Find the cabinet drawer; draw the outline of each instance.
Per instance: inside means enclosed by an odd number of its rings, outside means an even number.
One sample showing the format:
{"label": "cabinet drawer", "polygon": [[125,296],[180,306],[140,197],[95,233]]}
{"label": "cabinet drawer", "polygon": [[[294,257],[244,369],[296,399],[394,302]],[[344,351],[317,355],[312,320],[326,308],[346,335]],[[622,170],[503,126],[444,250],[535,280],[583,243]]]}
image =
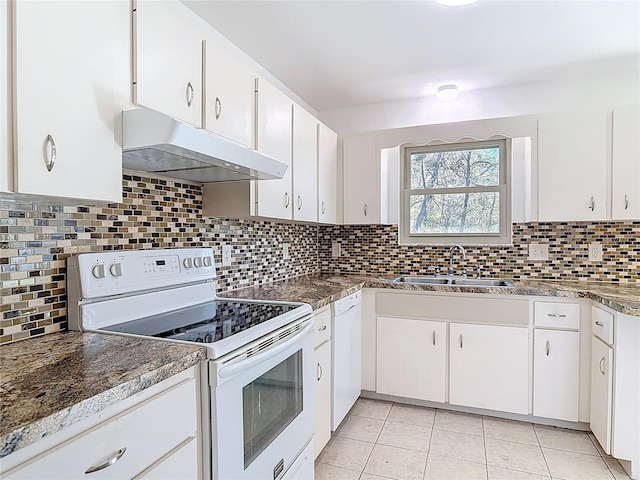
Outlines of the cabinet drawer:
{"label": "cabinet drawer", "polygon": [[314,312],[314,348],[316,348],[323,343],[331,338],[331,309],[329,305]]}
{"label": "cabinet drawer", "polygon": [[594,306],[592,309],[592,333],[609,345],[613,345],[614,338],[613,337],[613,314],[610,313],[600,308]]}
{"label": "cabinet drawer", "polygon": [[547,302],[535,302],[534,307],[535,327],[543,327],[572,329],[578,330],[580,326],[580,305],[571,303]]}
{"label": "cabinet drawer", "polygon": [[90,429],[86,432],[59,445],[2,476],[8,479],[30,479],[37,478],[62,479],[83,478],[87,469],[100,465],[124,450],[119,460],[106,468],[91,473],[91,479],[132,478],[175,448],[186,439],[195,435],[197,431],[196,385],[193,379],[157,395],[138,406],[132,408],[113,418]]}

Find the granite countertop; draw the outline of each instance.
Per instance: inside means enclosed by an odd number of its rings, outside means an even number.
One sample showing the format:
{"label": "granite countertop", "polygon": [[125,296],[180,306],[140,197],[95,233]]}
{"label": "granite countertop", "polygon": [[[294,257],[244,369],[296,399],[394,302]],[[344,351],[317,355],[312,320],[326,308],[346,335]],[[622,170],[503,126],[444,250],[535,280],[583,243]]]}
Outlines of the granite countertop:
{"label": "granite countertop", "polygon": [[295,301],[309,303],[314,310],[329,304],[362,288],[382,288],[398,290],[453,292],[481,294],[497,294],[586,298],[593,300],[621,313],[640,317],[640,284],[621,284],[600,282],[533,280],[511,280],[513,287],[480,287],[395,283],[391,281],[394,276],[352,275],[328,274],[316,274],[312,275],[297,277],[268,284],[240,289],[232,292],[226,292],[220,296],[236,298],[251,298],[267,300]]}
{"label": "granite countertop", "polygon": [[65,427],[90,416],[120,401],[195,365],[206,359],[206,348],[150,339],[140,339],[114,335],[71,332],[63,332],[14,343],[0,347],[0,458],[7,455]]}

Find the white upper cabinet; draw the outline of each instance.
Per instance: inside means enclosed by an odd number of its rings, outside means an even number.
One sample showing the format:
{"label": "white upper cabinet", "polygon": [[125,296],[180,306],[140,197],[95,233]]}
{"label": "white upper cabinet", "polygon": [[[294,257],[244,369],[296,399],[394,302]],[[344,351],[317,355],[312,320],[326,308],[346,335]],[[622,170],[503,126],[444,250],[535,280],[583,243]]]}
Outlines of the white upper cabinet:
{"label": "white upper cabinet", "polygon": [[202,46],[204,35],[195,19],[195,14],[177,0],[134,0],[133,24],[134,28],[134,104],[153,109],[198,127],[202,127]]}
{"label": "white upper cabinet", "polygon": [[318,124],[316,118],[299,106],[294,103],[293,108],[293,150],[292,154],[293,182],[293,220],[314,222],[318,221],[318,184],[317,179],[318,171],[317,128]]}
{"label": "white upper cabinet", "polygon": [[14,61],[15,139],[13,164],[15,176],[11,191],[17,193],[114,202],[122,199],[122,166],[121,149],[115,137],[116,124],[126,103],[120,92],[128,90],[130,60],[130,6],[128,2],[22,1],[12,3],[14,10]]}
{"label": "white upper cabinet", "polygon": [[247,66],[235,58],[212,40],[207,40],[205,44],[204,67],[205,74],[204,95],[204,128],[250,148],[254,149],[254,139],[255,85],[256,73]]}
{"label": "white upper cabinet", "polygon": [[539,118],[538,159],[538,193],[539,221],[601,220],[607,219],[607,114],[600,112],[575,112],[544,115]]}
{"label": "white upper cabinet", "polygon": [[11,102],[9,82],[11,74],[9,59],[9,48],[8,43],[10,32],[8,2],[0,2],[0,45],[0,156],[0,192],[6,192],[11,191],[13,170],[12,147],[11,125],[9,120],[12,115],[10,108]]}
{"label": "white upper cabinet", "polygon": [[276,180],[263,180],[256,182],[257,194],[257,216],[285,219],[292,219],[292,209],[294,202],[292,196],[292,170],[291,166],[292,146],[292,101],[283,93],[263,79],[256,79],[257,113],[256,150],[289,165],[282,179]]}
{"label": "white upper cabinet", "polygon": [[318,222],[333,224],[337,222],[337,174],[338,168],[337,164],[338,142],[337,134],[322,124],[318,124]]}
{"label": "white upper cabinet", "polygon": [[614,109],[613,114],[613,126],[612,141],[613,145],[612,160],[612,216],[613,220],[628,219],[640,219],[640,105],[631,105]]}
{"label": "white upper cabinet", "polygon": [[374,224],[381,223],[379,164],[378,153],[376,149],[376,136],[367,136],[349,137],[344,139],[343,152],[343,178],[344,190],[343,194],[344,216],[344,224]]}

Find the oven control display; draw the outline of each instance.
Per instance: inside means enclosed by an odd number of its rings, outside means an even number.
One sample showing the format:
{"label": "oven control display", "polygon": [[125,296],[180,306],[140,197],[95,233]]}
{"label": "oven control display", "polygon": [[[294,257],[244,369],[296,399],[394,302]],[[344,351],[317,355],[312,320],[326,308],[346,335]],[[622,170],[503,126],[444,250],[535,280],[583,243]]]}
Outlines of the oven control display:
{"label": "oven control display", "polygon": [[180,263],[178,255],[174,256],[148,257],[143,259],[143,269],[145,277],[151,277],[176,274],[180,273]]}

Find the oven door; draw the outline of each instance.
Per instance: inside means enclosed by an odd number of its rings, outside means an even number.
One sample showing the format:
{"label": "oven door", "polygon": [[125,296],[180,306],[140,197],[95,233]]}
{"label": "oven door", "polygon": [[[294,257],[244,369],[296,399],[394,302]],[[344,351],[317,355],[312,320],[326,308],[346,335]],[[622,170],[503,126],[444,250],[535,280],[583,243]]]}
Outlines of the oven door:
{"label": "oven door", "polygon": [[208,362],[212,395],[212,459],[214,478],[219,480],[236,479],[280,479],[312,438],[314,429],[314,387],[313,328],[312,317],[305,318],[279,330],[220,359]]}

